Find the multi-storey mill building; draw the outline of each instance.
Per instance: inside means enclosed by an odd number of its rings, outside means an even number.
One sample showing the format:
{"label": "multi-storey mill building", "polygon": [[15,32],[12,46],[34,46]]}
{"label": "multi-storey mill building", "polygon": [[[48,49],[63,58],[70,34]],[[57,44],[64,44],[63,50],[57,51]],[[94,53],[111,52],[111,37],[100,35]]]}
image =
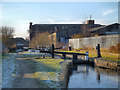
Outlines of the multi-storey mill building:
{"label": "multi-storey mill building", "polygon": [[45,32],[49,32],[51,35],[53,32],[56,37],[55,41],[56,39],[55,43],[56,42],[68,43],[68,39],[72,37],[74,34],[87,33],[86,30],[93,28],[103,26],[99,24],[95,24],[94,22],[96,21],[92,20],[87,20],[87,24],[33,24],[31,21],[29,26],[30,32],[30,40],[32,40],[32,39],[35,35],[35,34],[39,32],[40,33]]}

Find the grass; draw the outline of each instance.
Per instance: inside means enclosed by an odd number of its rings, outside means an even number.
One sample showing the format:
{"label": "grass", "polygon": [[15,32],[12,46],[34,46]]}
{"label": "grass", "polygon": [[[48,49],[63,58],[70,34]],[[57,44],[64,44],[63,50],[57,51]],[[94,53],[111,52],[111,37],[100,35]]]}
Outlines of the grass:
{"label": "grass", "polygon": [[[35,62],[42,64],[43,67],[45,67],[44,70],[52,71],[50,70],[54,69],[58,71],[60,70],[60,66],[59,63],[65,60],[61,59],[55,59],[49,58],[51,59],[46,58],[48,59],[36,59],[33,61],[37,61]],[[48,67],[50,68],[45,68]]]}
{"label": "grass", "polygon": [[27,53],[29,54],[21,53],[21,55],[22,55],[26,58],[35,58],[33,57],[39,58],[43,56],[39,54],[35,54]]}
{"label": "grass", "polygon": [[50,59],[52,58],[48,59],[49,58],[45,59],[36,59],[32,60],[38,63],[35,63],[36,72],[34,74],[36,78],[37,76],[37,78],[40,82],[41,83],[45,84],[46,85],[48,86],[46,87],[52,87],[56,88],[56,87],[60,86],[59,82],[58,78],[59,80],[59,73],[61,70],[59,62],[63,61],[65,60],[59,59]]}
{"label": "grass", "polygon": [[59,78],[59,74],[61,70],[60,64],[59,63],[65,60],[61,59],[53,59],[50,57],[35,59],[33,59],[39,57],[35,55],[30,56],[32,55],[23,55],[25,61],[25,57],[27,60],[27,58],[31,58],[32,63],[34,63],[35,72],[31,74],[26,74],[25,77],[28,78],[36,78],[37,80],[40,84],[41,86],[42,84],[42,88],[46,87],[47,88],[55,88],[60,87]]}
{"label": "grass", "polygon": [[[120,54],[111,53],[105,52],[101,52],[102,57],[100,58],[102,59],[112,61],[120,61],[120,57],[119,59],[120,55]],[[97,54],[95,50],[89,50],[89,51],[89,57],[97,57]],[[79,50],[81,51],[60,51],[63,52],[67,52],[80,53],[86,53],[86,51],[88,51],[88,50]]]}
{"label": "grass", "polygon": [[103,57],[100,59],[106,60],[118,62],[120,62],[120,58],[114,57],[110,58],[112,57]]}

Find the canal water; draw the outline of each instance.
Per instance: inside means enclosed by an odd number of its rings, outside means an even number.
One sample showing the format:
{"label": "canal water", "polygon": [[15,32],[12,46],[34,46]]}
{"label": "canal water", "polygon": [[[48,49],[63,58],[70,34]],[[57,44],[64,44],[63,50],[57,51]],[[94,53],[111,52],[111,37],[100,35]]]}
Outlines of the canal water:
{"label": "canal water", "polygon": [[119,82],[118,77],[119,74],[115,71],[114,71],[107,69],[102,69],[97,67],[93,67],[89,65],[81,64],[83,65],[74,65],[72,73],[69,77],[68,88],[117,88],[119,87],[119,83],[118,85]]}

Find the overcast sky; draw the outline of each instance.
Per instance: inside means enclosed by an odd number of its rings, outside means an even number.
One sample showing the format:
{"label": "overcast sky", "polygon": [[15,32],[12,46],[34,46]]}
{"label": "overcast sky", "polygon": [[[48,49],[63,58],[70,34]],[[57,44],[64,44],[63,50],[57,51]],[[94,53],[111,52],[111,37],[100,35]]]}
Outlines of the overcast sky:
{"label": "overcast sky", "polygon": [[89,19],[90,15],[92,15],[92,19],[94,19],[96,24],[109,25],[107,24],[117,23],[118,21],[118,2],[9,2],[5,1],[7,2],[1,2],[2,8],[1,6],[2,11],[1,16],[2,26],[10,26],[14,27],[16,31],[15,34],[16,37],[24,37],[24,38],[28,36],[27,31],[29,28],[29,22],[33,22],[33,24],[58,24],[56,23],[63,24],[81,24],[84,19]]}

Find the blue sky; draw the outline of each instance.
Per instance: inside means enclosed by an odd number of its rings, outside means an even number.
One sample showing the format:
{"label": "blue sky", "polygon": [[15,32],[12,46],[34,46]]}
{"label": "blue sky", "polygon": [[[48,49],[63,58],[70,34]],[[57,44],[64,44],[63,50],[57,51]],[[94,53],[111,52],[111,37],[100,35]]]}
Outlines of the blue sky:
{"label": "blue sky", "polygon": [[118,2],[3,2],[1,3],[2,7],[2,12],[1,17],[3,27],[4,26],[10,26],[14,27],[16,31],[15,34],[16,37],[20,37],[20,36],[24,37],[24,38],[28,36],[27,31],[29,27],[29,22],[33,22],[33,24],[42,24],[47,23],[51,24],[55,23],[64,24],[80,24],[82,23],[84,19],[89,19],[89,16],[92,15],[92,19],[94,19],[96,24],[101,24],[106,25],[118,22]]}

